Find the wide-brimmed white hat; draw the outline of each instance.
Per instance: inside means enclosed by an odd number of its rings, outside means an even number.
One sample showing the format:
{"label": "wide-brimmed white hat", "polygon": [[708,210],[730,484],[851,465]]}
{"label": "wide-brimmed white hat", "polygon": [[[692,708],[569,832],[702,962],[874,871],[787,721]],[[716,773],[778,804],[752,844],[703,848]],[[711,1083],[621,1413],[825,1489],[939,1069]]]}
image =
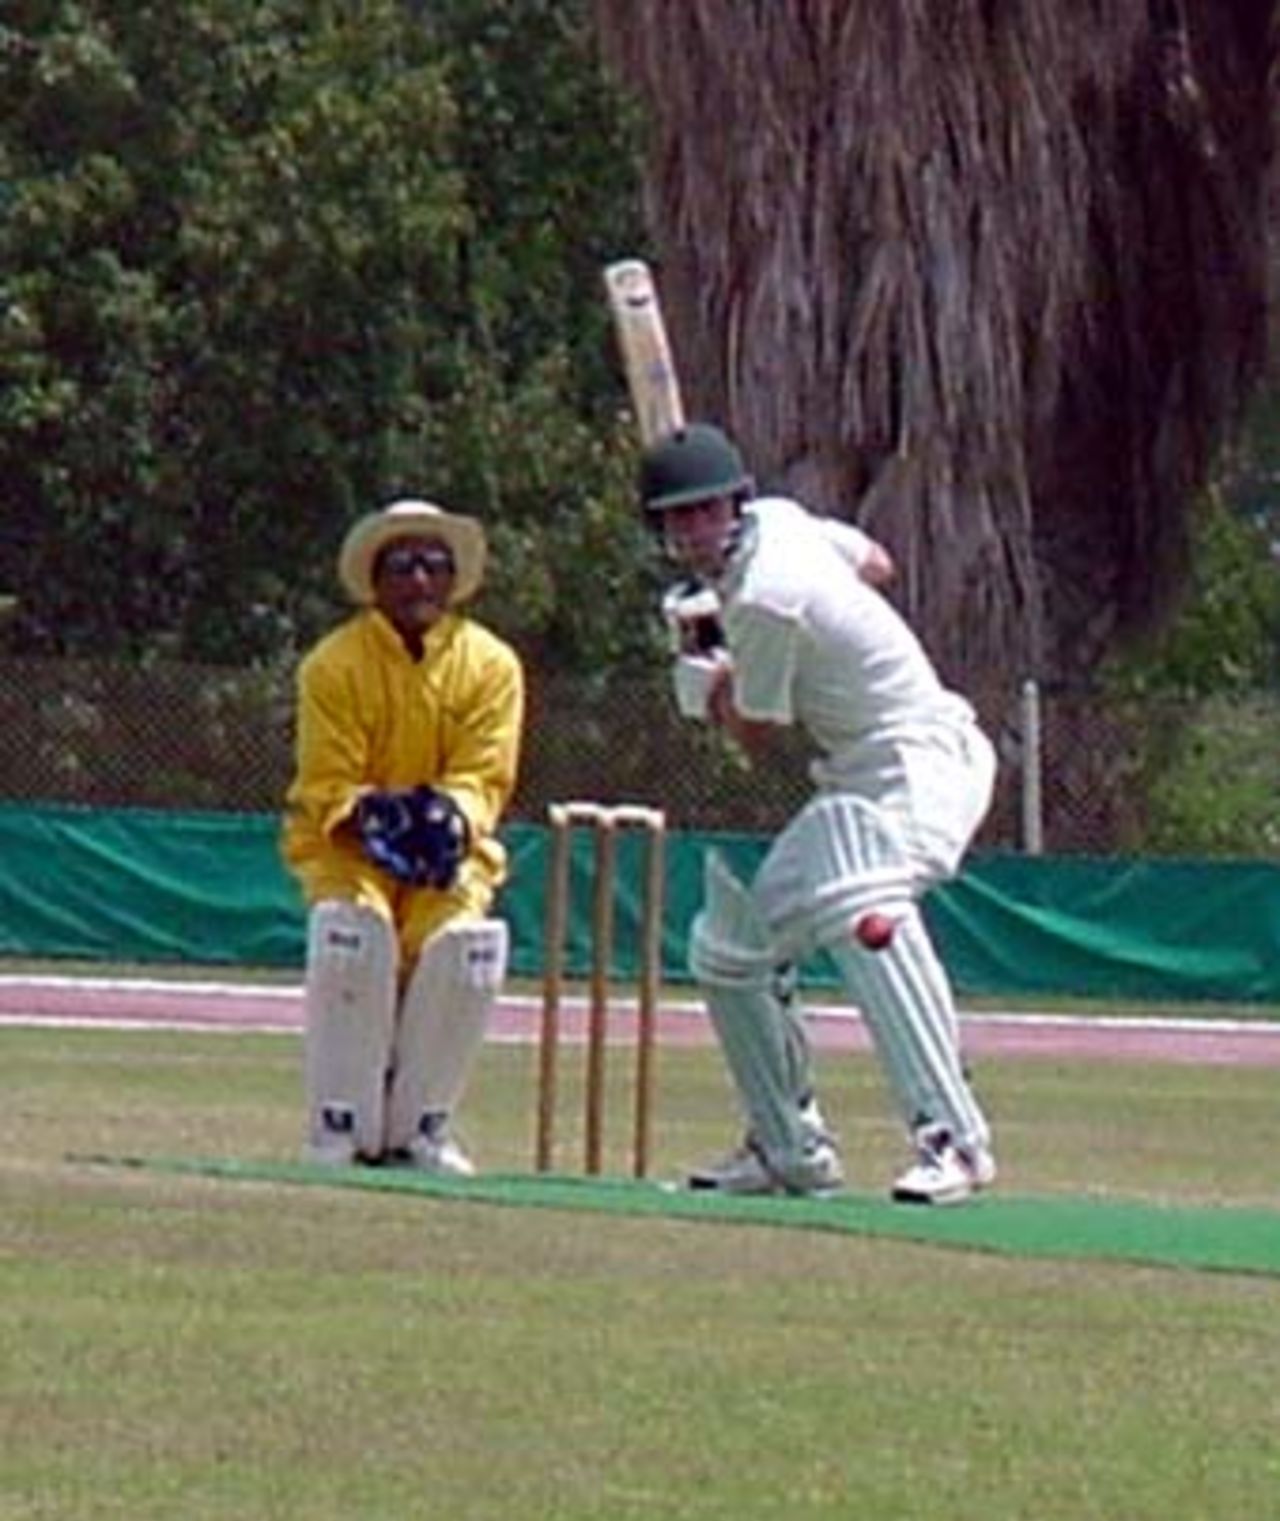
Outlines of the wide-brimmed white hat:
{"label": "wide-brimmed white hat", "polygon": [[430,537],[444,542],[452,552],[455,563],[455,577],[448,605],[457,605],[475,594],[482,582],[487,552],[485,535],[478,520],[449,512],[425,500],[405,499],[358,519],[348,532],[340,550],[338,565],[339,580],[352,600],[366,606],[374,601],[373,570],[380,551],[393,541],[407,537]]}

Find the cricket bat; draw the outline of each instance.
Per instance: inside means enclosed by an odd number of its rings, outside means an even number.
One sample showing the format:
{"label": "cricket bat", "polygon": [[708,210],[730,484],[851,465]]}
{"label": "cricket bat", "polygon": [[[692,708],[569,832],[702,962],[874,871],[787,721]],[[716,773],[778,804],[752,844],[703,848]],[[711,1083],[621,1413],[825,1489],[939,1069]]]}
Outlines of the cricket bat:
{"label": "cricket bat", "polygon": [[644,260],[628,259],[609,264],[604,271],[605,288],[642,446],[648,446],[656,439],[683,426],[685,414],[666,327],[652,270]]}

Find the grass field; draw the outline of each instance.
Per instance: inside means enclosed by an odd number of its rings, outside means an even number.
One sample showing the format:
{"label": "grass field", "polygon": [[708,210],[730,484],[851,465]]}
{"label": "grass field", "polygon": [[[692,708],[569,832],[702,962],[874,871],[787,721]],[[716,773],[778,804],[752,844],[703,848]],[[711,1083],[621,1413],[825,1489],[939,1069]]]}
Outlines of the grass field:
{"label": "grass field", "polygon": [[[605,1217],[315,1188],[233,1183],[68,1161],[92,1153],[292,1159],[298,1151],[299,1043],[293,1037],[0,1029],[1,1521],[407,1520],[411,1518],[865,1518],[869,1521],[1185,1521],[1280,1517],[1280,1279],[1002,1256],[789,1230]],[[1280,1096],[1275,1069],[1038,1062],[985,1065],[979,1080],[1001,1134],[1002,1191],[1280,1207]],[[667,1173],[722,1147],[736,1129],[728,1090],[713,1052],[664,1052],[660,1073],[657,1171]],[[519,1046],[485,1050],[462,1129],[486,1169],[524,1169],[532,1140],[532,1054]],[[828,1059],[824,1091],[858,1187],[881,1188],[903,1157],[879,1081],[865,1057]]]}

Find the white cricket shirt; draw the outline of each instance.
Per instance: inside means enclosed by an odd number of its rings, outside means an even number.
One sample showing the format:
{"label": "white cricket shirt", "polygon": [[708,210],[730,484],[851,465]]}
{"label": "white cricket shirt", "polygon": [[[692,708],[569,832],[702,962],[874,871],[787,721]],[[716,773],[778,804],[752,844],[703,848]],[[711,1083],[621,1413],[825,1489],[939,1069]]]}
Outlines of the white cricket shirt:
{"label": "white cricket shirt", "polygon": [[812,767],[814,783],[826,791],[862,786],[877,768],[877,750],[974,720],[968,701],[944,687],[916,635],[893,606],[857,574],[869,541],[860,530],[837,520],[819,517],[788,498],[764,496],[746,504],[742,537],[719,584],[726,640],[734,662],[735,704],[745,718],[802,727],[821,754]]}

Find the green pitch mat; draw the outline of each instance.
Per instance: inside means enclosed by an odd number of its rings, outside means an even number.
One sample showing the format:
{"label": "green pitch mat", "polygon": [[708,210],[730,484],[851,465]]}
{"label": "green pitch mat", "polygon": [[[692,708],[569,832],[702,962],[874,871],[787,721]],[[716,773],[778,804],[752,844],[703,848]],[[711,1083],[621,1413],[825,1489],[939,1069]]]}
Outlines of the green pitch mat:
{"label": "green pitch mat", "polygon": [[1020,1197],[993,1193],[960,1207],[936,1209],[892,1204],[881,1197],[849,1192],[823,1199],[734,1197],[692,1192],[655,1182],[516,1174],[484,1175],[471,1179],[444,1179],[402,1170],[363,1167],[336,1169],[316,1165],[200,1159],[96,1156],[68,1159],[84,1163],[195,1175],[231,1181],[364,1189],[449,1201],[815,1230],[900,1239],[957,1248],[1033,1257],[1106,1259],[1167,1267],[1280,1276],[1280,1210],[1168,1205],[1064,1196]]}

